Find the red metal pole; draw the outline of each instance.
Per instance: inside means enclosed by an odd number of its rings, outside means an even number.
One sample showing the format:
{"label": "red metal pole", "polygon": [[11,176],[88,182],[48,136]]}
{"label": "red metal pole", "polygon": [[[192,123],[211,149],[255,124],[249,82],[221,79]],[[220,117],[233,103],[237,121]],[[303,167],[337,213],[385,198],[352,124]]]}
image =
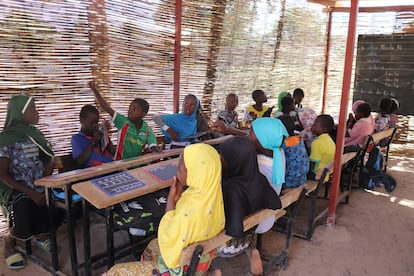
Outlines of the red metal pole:
{"label": "red metal pole", "polygon": [[328,13],[327,33],[326,38],[325,58],[324,79],[323,86],[322,103],[322,107],[321,111],[322,115],[325,111],[326,99],[327,92],[328,74],[329,61],[330,53],[331,36],[332,20],[332,11],[331,9]]}
{"label": "red metal pole", "polygon": [[180,74],[181,52],[181,33],[182,11],[182,0],[176,0],[175,15],[175,39],[174,50],[175,54],[174,65],[174,80],[173,105],[173,109],[175,113],[179,113],[179,106],[180,84]]}
{"label": "red metal pole", "polygon": [[343,79],[339,123],[336,141],[336,148],[332,183],[330,193],[330,198],[327,219],[327,226],[333,226],[335,223],[335,214],[340,181],[342,156],[344,141],[347,116],[348,102],[350,92],[350,88],[352,69],[356,30],[358,9],[358,0],[351,0],[351,4],[349,20],[347,44],[346,47],[345,61]]}

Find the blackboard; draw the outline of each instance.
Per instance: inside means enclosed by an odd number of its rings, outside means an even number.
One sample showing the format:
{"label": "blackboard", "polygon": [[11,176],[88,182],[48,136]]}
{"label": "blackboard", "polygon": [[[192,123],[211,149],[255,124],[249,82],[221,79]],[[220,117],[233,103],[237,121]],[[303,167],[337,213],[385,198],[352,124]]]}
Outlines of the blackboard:
{"label": "blackboard", "polygon": [[145,184],[141,181],[130,174],[126,172],[120,172],[91,180],[91,182],[103,191],[110,196],[116,195],[124,192],[144,186]]}
{"label": "blackboard", "polygon": [[400,107],[397,113],[404,115],[414,115],[414,34],[390,34],[388,35],[359,35],[358,39],[353,100],[357,100],[362,99],[369,103],[374,111],[378,111],[378,106],[379,100],[383,97],[394,97],[399,101]]}
{"label": "blackboard", "polygon": [[173,179],[174,176],[176,176],[177,169],[177,165],[173,164],[169,164],[167,165],[163,165],[149,169],[145,169],[145,171],[153,177],[160,182],[165,183]]}

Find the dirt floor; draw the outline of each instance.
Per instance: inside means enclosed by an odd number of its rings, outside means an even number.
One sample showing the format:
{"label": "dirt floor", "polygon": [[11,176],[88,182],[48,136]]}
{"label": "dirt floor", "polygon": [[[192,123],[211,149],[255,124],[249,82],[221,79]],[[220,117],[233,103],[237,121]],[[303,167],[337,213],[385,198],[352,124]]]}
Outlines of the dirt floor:
{"label": "dirt floor", "polygon": [[[388,172],[397,179],[398,184],[396,190],[389,195],[381,186],[376,191],[352,190],[349,205],[340,205],[337,210],[336,217],[336,225],[330,229],[321,224],[316,228],[312,241],[303,240],[295,237],[292,241],[288,267],[285,271],[277,268],[271,270],[267,275],[278,275],[282,276],[299,275],[345,276],[374,275],[378,276],[399,275],[414,275],[414,186],[411,176],[414,180],[414,156],[413,151],[406,152],[402,147],[399,157],[394,157],[389,161]],[[237,257],[226,259],[218,258],[213,262],[212,267],[221,269],[224,275],[245,275],[249,268],[248,258],[245,253]],[[49,275],[46,271],[30,261],[25,269],[14,272],[5,267],[3,253],[0,251],[0,275]],[[284,246],[282,233],[271,231],[264,235],[263,239],[264,255],[269,256]],[[97,222],[91,226],[95,242],[92,249],[99,250],[105,240],[102,224]],[[66,248],[67,241],[62,238],[59,242],[59,248],[63,270],[69,275],[69,261]],[[99,276],[103,269],[94,273]],[[126,239],[120,236],[115,239]],[[83,254],[79,252],[79,259]],[[298,224],[304,223],[298,220]],[[1,251],[4,246],[0,245]],[[77,249],[81,251],[81,246]],[[131,259],[128,257],[123,260]]]}

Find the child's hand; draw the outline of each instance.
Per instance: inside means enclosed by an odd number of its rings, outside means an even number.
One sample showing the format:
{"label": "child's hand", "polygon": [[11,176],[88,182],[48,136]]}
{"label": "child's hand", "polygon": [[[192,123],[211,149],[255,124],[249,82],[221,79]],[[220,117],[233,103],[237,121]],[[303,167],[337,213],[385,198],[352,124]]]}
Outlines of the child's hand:
{"label": "child's hand", "polygon": [[95,93],[99,93],[95,83],[94,81],[89,81],[88,84],[91,90]]}
{"label": "child's hand", "polygon": [[214,131],[225,134],[227,133],[227,127],[224,122],[225,121],[219,120],[216,121],[211,123],[211,130]]}
{"label": "child's hand", "polygon": [[152,152],[153,152],[157,153],[162,152],[163,148],[162,150],[162,145],[158,146],[153,146],[150,148]]}
{"label": "child's hand", "polygon": [[92,142],[95,144],[99,142],[103,135],[103,133],[99,130],[95,130],[92,136]]}

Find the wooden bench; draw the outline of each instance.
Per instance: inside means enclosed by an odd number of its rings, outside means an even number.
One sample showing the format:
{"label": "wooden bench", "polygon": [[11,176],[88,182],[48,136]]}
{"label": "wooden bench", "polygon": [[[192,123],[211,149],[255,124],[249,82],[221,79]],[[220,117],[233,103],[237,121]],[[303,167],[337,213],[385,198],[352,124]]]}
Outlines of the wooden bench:
{"label": "wooden bench", "polygon": [[[180,267],[189,264],[189,269],[186,275],[194,275],[200,256],[223,245],[228,241],[232,239],[232,237],[225,234],[225,230],[224,230],[212,238],[207,240],[191,244],[184,248],[181,254],[180,261]],[[273,210],[269,209],[264,209],[256,212],[246,217],[243,222],[244,228],[244,232],[252,228],[270,216],[274,215],[277,220],[286,214],[286,208],[295,202],[300,202],[303,198],[306,192],[303,185],[292,190],[280,197],[282,205],[282,209]],[[286,233],[286,246],[282,253],[274,257],[270,264],[271,265],[282,262],[286,266],[290,246],[290,242],[292,231]],[[294,217],[290,222],[290,230],[293,222]],[[257,239],[261,240],[261,235],[259,234]]]}
{"label": "wooden bench", "polygon": [[[321,168],[319,169],[316,175],[315,180],[309,180],[304,184],[307,191],[306,196],[308,198],[311,200],[311,207],[309,211],[308,223],[305,234],[298,233],[294,233],[295,236],[310,240],[312,239],[313,234],[316,223],[327,214],[327,207],[323,210],[316,216],[316,204],[319,197],[319,193],[325,183],[325,196],[321,198],[325,199],[324,200],[328,199],[329,181],[325,181],[326,175],[330,175],[333,171],[334,161]],[[357,152],[351,152],[343,154],[342,159],[342,168],[357,156]],[[346,202],[348,201],[349,193],[350,188],[346,190],[346,192],[341,186],[342,193],[338,202],[346,198]],[[349,188],[350,183],[349,181],[349,185],[347,185]],[[348,180],[352,181],[352,179]]]}

